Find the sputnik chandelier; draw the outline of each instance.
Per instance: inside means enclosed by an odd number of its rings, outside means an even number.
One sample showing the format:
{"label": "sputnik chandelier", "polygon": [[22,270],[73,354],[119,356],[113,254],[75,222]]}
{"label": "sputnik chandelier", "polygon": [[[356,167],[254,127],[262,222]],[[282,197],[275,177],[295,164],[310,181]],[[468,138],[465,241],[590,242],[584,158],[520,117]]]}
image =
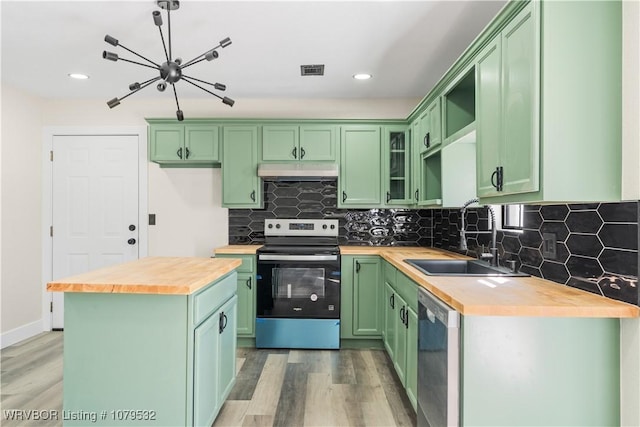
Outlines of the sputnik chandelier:
{"label": "sputnik chandelier", "polygon": [[156,5],[167,11],[168,31],[168,51],[162,28],[163,23],[160,11],[153,11],[152,14],[155,25],[158,27],[164,50],[166,61],[160,65],[137,53],[121,44],[119,40],[109,35],[105,36],[104,41],[114,46],[118,46],[144,60],[149,64],[134,61],[119,57],[117,53],[103,51],[103,58],[112,61],[120,60],[156,70],[159,72],[159,76],[147,80],[141,83],[136,82],[129,85],[129,93],[119,98],[114,98],[106,102],[110,109],[119,105],[121,101],[154,83],[161,80],[156,86],[158,91],[163,92],[169,83],[172,87],[177,107],[176,113],[178,121],[182,121],[184,116],[179,104],[175,83],[182,80],[220,99],[225,105],[233,106],[234,100],[227,97],[223,97],[203,87],[197,83],[209,85],[220,91],[227,90],[224,84],[207,82],[184,74],[186,68],[205,60],[210,61],[219,57],[217,49],[228,47],[231,43],[230,37],[223,39],[218,45],[183,64],[181,57],[172,59],[171,26],[171,11],[178,9],[180,5],[178,0],[158,0]]}

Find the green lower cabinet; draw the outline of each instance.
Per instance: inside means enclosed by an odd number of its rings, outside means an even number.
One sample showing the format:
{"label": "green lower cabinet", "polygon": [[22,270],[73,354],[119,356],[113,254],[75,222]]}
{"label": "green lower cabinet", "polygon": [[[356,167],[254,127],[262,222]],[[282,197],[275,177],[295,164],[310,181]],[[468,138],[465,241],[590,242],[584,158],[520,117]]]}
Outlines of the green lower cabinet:
{"label": "green lower cabinet", "polygon": [[396,372],[403,386],[406,386],[407,349],[408,336],[405,321],[405,316],[407,316],[408,305],[397,292],[395,296],[397,309],[394,323],[396,340],[395,345],[393,361]]}
{"label": "green lower cabinet", "polygon": [[256,301],[255,274],[256,255],[217,254],[216,258],[227,258],[242,259],[242,264],[237,270],[237,337],[255,338]]}
{"label": "green lower cabinet", "polygon": [[[233,272],[208,285],[192,295],[175,295],[100,293],[65,293],[64,373],[63,408],[66,414],[88,414],[95,413],[101,415],[90,425],[117,426],[147,426],[156,425],[179,426],[211,426],[235,381],[236,338],[235,334],[237,273]],[[87,418],[65,419],[64,426],[87,425]],[[132,411],[140,411],[141,418],[132,419]]]}
{"label": "green lower cabinet", "polygon": [[382,331],[384,321],[382,311],[382,298],[383,291],[380,275],[380,258],[376,256],[342,256],[341,263],[342,276],[341,283],[341,339],[381,339]]}
{"label": "green lower cabinet", "polygon": [[407,310],[407,343],[406,341],[407,354],[405,374],[405,388],[409,399],[415,411],[417,407],[417,376],[418,340],[418,317],[416,311],[409,307]]}
{"label": "green lower cabinet", "polygon": [[230,391],[235,382],[236,339],[235,335],[237,298],[235,295],[194,330],[194,363],[193,367],[194,377],[193,420],[193,426],[211,426]]}
{"label": "green lower cabinet", "polygon": [[383,337],[386,350],[393,364],[395,370],[401,382],[414,409],[417,409],[417,374],[418,340],[417,291],[417,284],[400,272],[392,265],[385,261],[383,265],[384,275],[384,288],[385,298],[383,302],[384,322],[384,330]]}
{"label": "green lower cabinet", "polygon": [[460,426],[620,426],[620,319],[595,318],[480,316],[461,316],[460,400]]}
{"label": "green lower cabinet", "polygon": [[385,348],[392,361],[394,358],[396,341],[395,322],[397,314],[395,293],[390,284],[385,281],[385,298],[383,302],[384,306],[385,324],[383,332],[383,337]]}

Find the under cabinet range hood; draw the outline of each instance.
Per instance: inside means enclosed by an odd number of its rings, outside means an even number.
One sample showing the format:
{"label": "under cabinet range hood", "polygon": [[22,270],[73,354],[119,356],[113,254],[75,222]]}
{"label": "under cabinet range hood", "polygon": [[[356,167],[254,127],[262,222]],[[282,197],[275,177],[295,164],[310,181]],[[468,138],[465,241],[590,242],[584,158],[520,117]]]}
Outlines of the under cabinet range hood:
{"label": "under cabinet range hood", "polygon": [[284,180],[294,180],[298,181],[305,180],[335,180],[338,176],[338,165],[334,163],[262,163],[258,165],[258,176],[265,179]]}

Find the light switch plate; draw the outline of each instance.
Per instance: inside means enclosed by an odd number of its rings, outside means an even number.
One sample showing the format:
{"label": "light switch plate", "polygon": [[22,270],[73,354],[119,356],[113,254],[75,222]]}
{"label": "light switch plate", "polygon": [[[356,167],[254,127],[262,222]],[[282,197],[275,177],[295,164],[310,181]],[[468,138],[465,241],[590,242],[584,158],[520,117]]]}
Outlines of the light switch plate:
{"label": "light switch plate", "polygon": [[553,260],[557,258],[557,251],[556,247],[557,237],[556,233],[542,233],[543,240],[542,249],[542,254],[545,259],[551,259]]}

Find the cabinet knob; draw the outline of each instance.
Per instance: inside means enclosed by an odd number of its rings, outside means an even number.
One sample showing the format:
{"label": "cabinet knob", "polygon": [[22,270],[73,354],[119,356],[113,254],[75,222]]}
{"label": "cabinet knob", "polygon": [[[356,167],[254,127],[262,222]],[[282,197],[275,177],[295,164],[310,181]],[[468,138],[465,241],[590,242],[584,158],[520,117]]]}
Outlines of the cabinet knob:
{"label": "cabinet knob", "polygon": [[136,241],[137,240],[133,238],[129,238],[131,239],[128,239],[127,243],[130,245],[135,245]]}
{"label": "cabinet knob", "polygon": [[128,229],[131,231],[135,231],[136,230],[136,226],[134,224],[130,224],[132,225],[129,225]]}

